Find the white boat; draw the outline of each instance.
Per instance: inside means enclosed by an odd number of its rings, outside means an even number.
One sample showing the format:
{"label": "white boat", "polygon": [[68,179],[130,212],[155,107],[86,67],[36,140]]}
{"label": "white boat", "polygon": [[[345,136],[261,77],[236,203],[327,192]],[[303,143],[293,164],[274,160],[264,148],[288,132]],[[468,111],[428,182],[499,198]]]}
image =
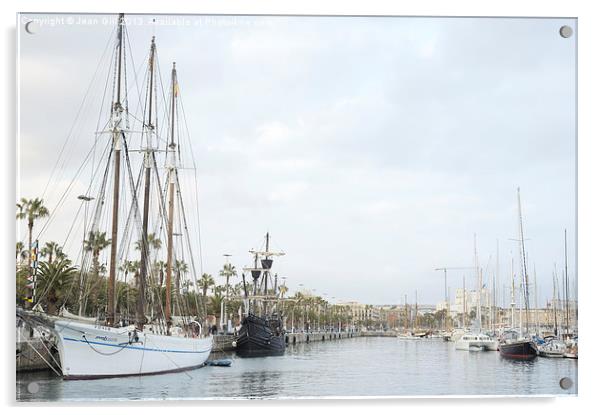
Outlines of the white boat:
{"label": "white boat", "polygon": [[[79,294],[79,311],[77,316],[63,309],[60,317],[47,316],[39,319],[54,332],[64,379],[81,379],[154,374],[186,370],[203,366],[211,351],[213,339],[194,318],[203,314],[201,309],[188,310],[178,303],[182,293],[180,283],[189,282],[186,289],[195,289],[196,274],[193,248],[174,250],[174,237],[177,230],[182,237],[184,246],[190,239],[183,212],[184,207],[178,174],[180,151],[176,140],[179,88],[176,75],[175,62],[171,74],[169,132],[165,165],[167,169],[166,192],[162,191],[155,154],[157,137],[156,121],[158,117],[153,112],[157,102],[156,89],[153,84],[157,62],[155,58],[155,38],[151,42],[148,69],[148,121],[143,123],[144,159],[140,164],[140,180],[135,184],[130,164],[125,164],[125,179],[121,175],[121,162],[130,163],[127,136],[129,132],[125,76],[125,55],[122,49],[125,42],[124,15],[120,13],[115,54],[116,71],[113,85],[115,101],[111,105],[110,129],[112,149],[102,161],[106,165],[105,174],[96,178],[100,182],[98,197],[80,196],[80,201],[95,201],[95,215],[85,232],[92,240],[100,230],[101,208],[112,204],[109,273],[107,279],[107,304],[95,304],[98,318],[85,317],[85,278],[89,272],[91,249],[86,250],[81,268]],[[135,267],[137,288],[135,318],[123,305],[118,309],[119,298],[116,292],[116,281],[122,270],[117,262],[126,263],[130,251],[140,259]],[[151,217],[157,218],[154,225],[165,229],[166,253],[159,251],[160,243],[154,252],[149,245],[150,236],[148,222]],[[152,262],[158,258],[165,258],[165,279],[159,282]],[[109,204],[106,188],[109,169],[113,164],[113,200]],[[122,202],[119,191],[121,181],[131,184],[129,197]],[[129,212],[125,224],[121,223],[123,235],[119,235],[119,211],[125,208]],[[190,266],[191,280],[185,282],[185,272],[179,264],[184,263],[184,254]],[[152,180],[156,181],[155,202],[151,201]],[[185,317],[171,317],[178,310],[185,310]],[[122,287],[133,287],[132,281],[124,281]],[[172,273],[175,273],[175,289],[172,289]],[[31,313],[22,313],[25,318],[33,318]],[[150,212],[152,203],[157,212]],[[154,179],[150,170],[157,172]],[[129,251],[133,240],[135,248]],[[129,205],[119,207],[129,201]]]}
{"label": "white boat", "polygon": [[564,355],[567,351],[567,347],[565,343],[558,339],[551,339],[539,347],[538,351],[539,355],[543,357],[554,358],[564,357]]}
{"label": "white boat", "polygon": [[401,340],[419,340],[423,338],[424,337],[416,336],[412,335],[414,334],[408,333],[398,334],[397,338]]}
{"label": "white boat", "polygon": [[136,330],[134,326],[119,328],[92,325],[68,320],[56,320],[55,326],[58,342],[58,347],[64,379],[83,379],[135,375],[144,375],[180,371],[200,367],[206,362],[212,347],[212,337],[184,337],[153,334],[146,328],[141,332]]}
{"label": "white boat", "polygon": [[464,329],[455,329],[451,332],[450,337],[450,341],[455,342],[459,340],[466,332],[466,330]]}
{"label": "white boat", "polygon": [[563,355],[564,358],[578,359],[578,342],[576,337],[568,341],[566,345],[567,349],[566,351]]}
{"label": "white boat", "polygon": [[481,333],[465,333],[461,338],[456,341],[455,346],[456,350],[475,351],[479,350],[488,351],[497,351],[497,342],[493,339],[485,334]]}

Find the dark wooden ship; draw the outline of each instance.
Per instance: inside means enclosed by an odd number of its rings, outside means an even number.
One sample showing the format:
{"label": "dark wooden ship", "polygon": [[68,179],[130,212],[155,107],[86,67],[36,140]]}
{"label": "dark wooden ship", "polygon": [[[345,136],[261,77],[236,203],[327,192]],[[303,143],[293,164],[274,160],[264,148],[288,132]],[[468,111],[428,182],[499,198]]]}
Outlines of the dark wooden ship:
{"label": "dark wooden ship", "polygon": [[244,271],[250,272],[252,277],[252,293],[248,292],[245,274],[242,275],[245,294],[245,313],[235,341],[237,355],[244,357],[277,356],[285,353],[285,333],[282,315],[278,309],[278,278],[276,273],[272,278],[271,270],[273,263],[273,257],[285,254],[281,252],[271,252],[269,248],[270,242],[270,237],[268,232],[265,237],[265,250],[250,251],[254,258],[254,266],[250,268],[245,268]]}
{"label": "dark wooden ship", "polygon": [[520,333],[514,330],[504,333],[499,344],[499,349],[501,356],[510,359],[529,360],[538,356],[537,348],[530,335],[529,315],[529,281],[526,263],[526,256],[524,242],[524,234],[520,195],[520,189],[517,189],[519,232],[519,250],[521,262],[522,284],[525,315],[525,327],[524,334],[522,333],[523,327],[520,328]]}

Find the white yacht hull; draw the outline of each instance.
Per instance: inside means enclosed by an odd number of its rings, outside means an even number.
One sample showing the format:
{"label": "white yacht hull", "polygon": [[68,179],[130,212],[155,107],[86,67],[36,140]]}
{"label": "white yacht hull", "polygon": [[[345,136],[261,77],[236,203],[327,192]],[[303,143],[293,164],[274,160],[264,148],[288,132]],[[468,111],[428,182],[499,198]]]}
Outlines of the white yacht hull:
{"label": "white yacht hull", "polygon": [[497,351],[499,347],[498,341],[496,340],[491,340],[487,341],[484,341],[482,347],[487,351]]}
{"label": "white yacht hull", "polygon": [[457,340],[455,344],[455,349],[458,350],[470,351],[472,350],[481,349],[481,342],[479,341],[473,341]]}
{"label": "white yacht hull", "polygon": [[146,332],[138,332],[136,341],[133,328],[111,328],[64,320],[59,320],[54,323],[58,339],[58,347],[64,379],[81,379],[154,374],[179,371],[200,367],[205,363],[211,350],[213,341],[211,336],[202,338],[195,338],[159,335]]}
{"label": "white yacht hull", "polygon": [[423,339],[421,337],[405,335],[398,335],[397,338],[401,340],[419,340]]}
{"label": "white yacht hull", "polygon": [[498,341],[491,339],[480,339],[468,340],[461,338],[455,342],[455,346],[456,350],[475,351],[473,350],[493,351],[497,351],[498,347]]}

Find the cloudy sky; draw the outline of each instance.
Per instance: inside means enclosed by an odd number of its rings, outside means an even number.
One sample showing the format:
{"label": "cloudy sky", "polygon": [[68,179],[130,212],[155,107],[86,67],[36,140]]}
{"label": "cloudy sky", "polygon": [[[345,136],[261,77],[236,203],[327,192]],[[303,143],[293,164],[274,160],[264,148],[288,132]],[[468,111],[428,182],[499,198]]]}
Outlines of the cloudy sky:
{"label": "cloudy sky", "polygon": [[[369,303],[399,303],[405,294],[413,301],[417,289],[420,302],[435,303],[444,297],[443,275],[435,267],[465,267],[474,264],[473,236],[476,232],[479,260],[487,275],[495,269],[496,240],[499,244],[502,287],[509,284],[511,258],[517,255],[517,186],[521,188],[530,270],[536,266],[540,304],[552,295],[552,271],[563,266],[563,231],[568,230],[570,276],[575,276],[575,70],[576,36],[561,38],[559,27],[577,23],[571,19],[432,18],[133,16],[128,29],[133,64],[129,67],[130,102],[136,102],[136,82],[141,82],[151,36],[155,34],[163,81],[167,84],[172,61],[177,61],[179,81],[198,172],[199,212],[202,248],[203,271],[216,275],[227,252],[238,269],[250,264],[248,249],[257,248],[264,232],[270,231],[276,248],[287,252],[274,267],[294,291],[301,284],[341,301],[354,300]],[[18,196],[43,198],[53,210],[93,143],[106,76],[103,53],[114,37],[113,16],[26,15],[24,19],[39,19],[32,36],[20,28],[20,126]],[[79,206],[74,196],[64,202],[40,238],[62,241]],[[449,271],[450,290],[461,286],[465,274],[469,288],[476,285],[473,271]],[[86,191],[85,173],[73,185],[73,196]],[[63,143],[68,143],[54,171]]]}

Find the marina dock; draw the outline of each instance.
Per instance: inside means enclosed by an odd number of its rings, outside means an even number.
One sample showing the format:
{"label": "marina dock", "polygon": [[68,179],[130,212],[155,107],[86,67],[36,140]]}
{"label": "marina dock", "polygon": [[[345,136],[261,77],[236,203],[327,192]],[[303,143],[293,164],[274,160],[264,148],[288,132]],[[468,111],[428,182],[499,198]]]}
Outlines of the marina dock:
{"label": "marina dock", "polygon": [[[397,335],[392,331],[363,331],[359,332],[343,331],[339,332],[321,331],[316,332],[298,332],[285,334],[285,344],[288,346],[297,344],[345,339],[360,337],[394,337]],[[214,344],[213,351],[231,351],[235,350],[233,343],[235,340],[235,334],[222,334],[213,336]]]}

